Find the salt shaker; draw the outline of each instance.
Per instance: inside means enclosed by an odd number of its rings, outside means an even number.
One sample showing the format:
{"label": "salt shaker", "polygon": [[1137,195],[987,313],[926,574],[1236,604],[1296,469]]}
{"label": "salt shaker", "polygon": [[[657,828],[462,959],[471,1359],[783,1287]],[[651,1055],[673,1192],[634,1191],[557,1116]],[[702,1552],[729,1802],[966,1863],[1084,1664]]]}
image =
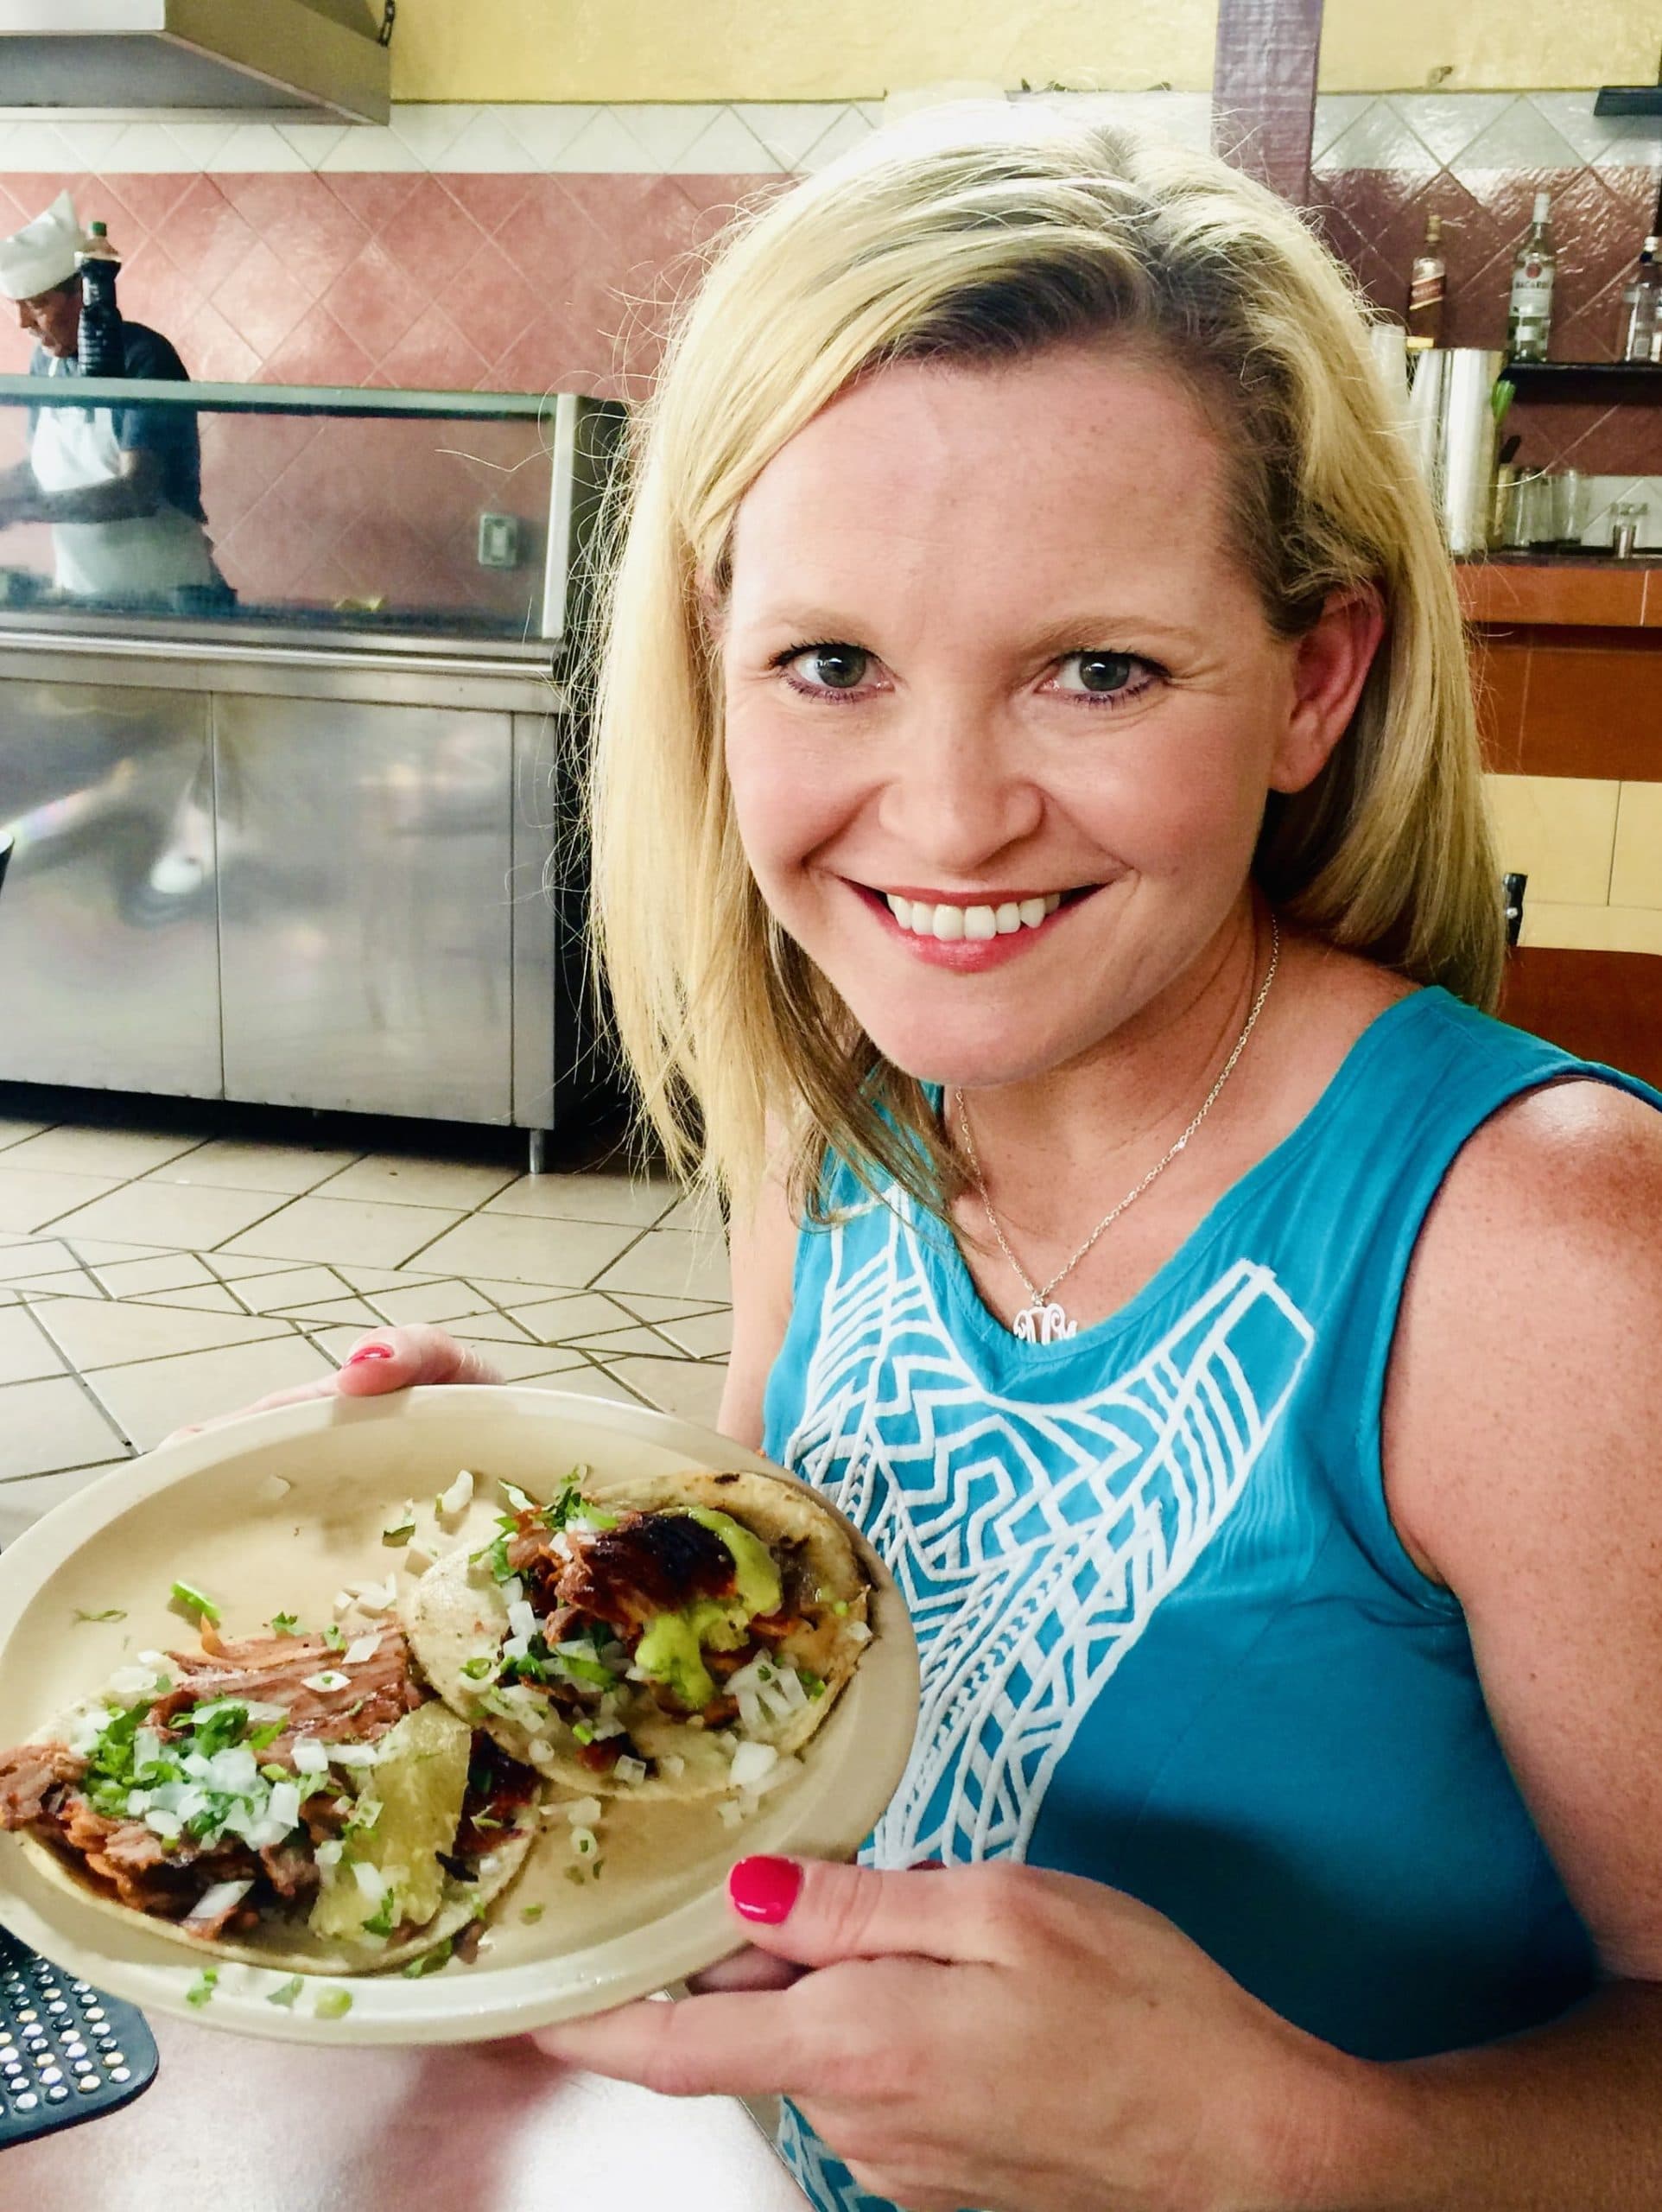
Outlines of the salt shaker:
{"label": "salt shaker", "polygon": [[1632,557],[1635,550],[1639,524],[1647,512],[1647,506],[1642,502],[1618,501],[1609,508],[1611,551],[1618,558]]}

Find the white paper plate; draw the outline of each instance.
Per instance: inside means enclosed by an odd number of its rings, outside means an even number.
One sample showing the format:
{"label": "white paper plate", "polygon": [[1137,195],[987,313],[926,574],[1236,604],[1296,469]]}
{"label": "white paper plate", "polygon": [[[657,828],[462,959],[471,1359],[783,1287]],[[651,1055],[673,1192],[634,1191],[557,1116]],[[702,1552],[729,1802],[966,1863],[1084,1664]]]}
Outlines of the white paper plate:
{"label": "white paper plate", "polygon": [[[343,1582],[387,1578],[403,1555],[380,1541],[390,1511],[409,1497],[428,1505],[464,1465],[481,1478],[468,1517],[452,1524],[454,1542],[487,1541],[503,1503],[492,1478],[504,1477],[544,1499],[581,1463],[594,1495],[644,1472],[748,1469],[792,1479],[714,1432],[631,1406],[539,1389],[447,1387],[358,1400],[325,1398],[269,1411],[162,1447],[68,1499],[0,1554],[0,1746],[24,1741],[142,1649],[188,1646],[191,1634],[168,1606],[172,1581],[187,1580],[220,1604],[226,1634],[254,1633],[279,1610],[326,1622]],[[875,1586],[872,1641],[832,1713],[804,1750],[802,1774],[764,1797],[739,1826],[726,1826],[713,1804],[610,1804],[602,1825],[603,1877],[574,1885],[568,1823],[549,1824],[517,1882],[497,1908],[478,1960],[412,1980],[398,1974],[344,1978],[353,2002],[343,2018],[318,2018],[312,2008],[328,1983],[309,1978],[292,2011],[266,2002],[283,1974],[192,1956],[133,1919],[111,1916],[31,1863],[15,1838],[0,1836],[0,1920],[61,1966],[143,2007],[244,2033],[296,2041],[399,2045],[499,2037],[608,2007],[685,1978],[739,1948],[743,1936],[726,1903],[725,1874],[735,1858],[756,1852],[848,1858],[885,1808],[909,1758],[918,1711],[918,1656],[903,1599],[864,1540],[855,1537]],[[196,2011],[185,2003],[204,1963],[219,1968],[211,2002]],[[126,1615],[119,1623],[77,1622],[112,1607]]]}

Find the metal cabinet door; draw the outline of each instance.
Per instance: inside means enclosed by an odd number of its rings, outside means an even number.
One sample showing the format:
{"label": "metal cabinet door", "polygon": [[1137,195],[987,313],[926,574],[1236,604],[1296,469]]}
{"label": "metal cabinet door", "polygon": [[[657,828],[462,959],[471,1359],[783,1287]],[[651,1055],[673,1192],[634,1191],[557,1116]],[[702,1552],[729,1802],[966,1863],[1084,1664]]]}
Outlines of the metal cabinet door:
{"label": "metal cabinet door", "polygon": [[221,958],[226,1094],[232,1098],[506,1123],[511,1112],[511,723],[509,714],[219,695],[215,702],[215,747],[221,865]]}
{"label": "metal cabinet door", "polygon": [[221,1095],[212,782],[206,698],[187,692],[0,678],[0,823],[16,841],[0,910],[0,1078],[200,1096]]}

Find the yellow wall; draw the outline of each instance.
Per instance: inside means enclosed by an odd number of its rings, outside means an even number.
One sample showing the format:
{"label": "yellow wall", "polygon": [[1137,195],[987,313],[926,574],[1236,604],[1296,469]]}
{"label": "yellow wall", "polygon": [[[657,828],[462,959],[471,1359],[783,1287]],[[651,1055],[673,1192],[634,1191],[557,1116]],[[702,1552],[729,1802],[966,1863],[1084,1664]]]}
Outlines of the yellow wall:
{"label": "yellow wall", "polygon": [[[969,79],[1006,88],[1057,81],[1072,89],[1209,88],[1216,0],[401,0],[393,45],[396,98],[418,101],[612,101],[870,99],[942,79]],[[1571,87],[1655,79],[1662,23],[1653,0],[1327,0],[1322,72],[1323,90]]]}

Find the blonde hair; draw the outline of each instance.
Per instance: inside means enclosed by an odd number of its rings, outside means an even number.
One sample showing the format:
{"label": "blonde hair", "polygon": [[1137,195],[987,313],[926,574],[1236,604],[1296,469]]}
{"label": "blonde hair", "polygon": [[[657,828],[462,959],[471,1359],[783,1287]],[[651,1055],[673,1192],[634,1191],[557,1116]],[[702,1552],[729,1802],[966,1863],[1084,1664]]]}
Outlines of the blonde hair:
{"label": "blonde hair", "polygon": [[748,1204],[765,1168],[770,1118],[791,1131],[794,1197],[817,1213],[821,1160],[841,1156],[873,1188],[892,1178],[937,1210],[964,1185],[919,1083],[887,1063],[764,905],[742,851],[724,768],[720,666],[702,594],[724,588],[735,512],[784,443],[860,375],[903,359],[991,360],[1107,334],[1120,334],[1183,377],[1221,435],[1233,538],[1276,633],[1298,636],[1335,589],[1373,583],[1383,595],[1388,626],[1347,734],[1308,791],[1271,799],[1253,866],[1265,895],[1310,933],[1487,1008],[1497,993],[1505,944],[1498,878],[1488,834],[1462,626],[1437,522],[1370,350],[1366,302],[1291,207],[1220,160],[1122,130],[1015,108],[944,111],[885,133],[738,223],[672,336],[654,393],[634,424],[618,548],[605,597],[590,796],[597,950],[610,986],[616,1031],[651,1122],[676,1166]]}

